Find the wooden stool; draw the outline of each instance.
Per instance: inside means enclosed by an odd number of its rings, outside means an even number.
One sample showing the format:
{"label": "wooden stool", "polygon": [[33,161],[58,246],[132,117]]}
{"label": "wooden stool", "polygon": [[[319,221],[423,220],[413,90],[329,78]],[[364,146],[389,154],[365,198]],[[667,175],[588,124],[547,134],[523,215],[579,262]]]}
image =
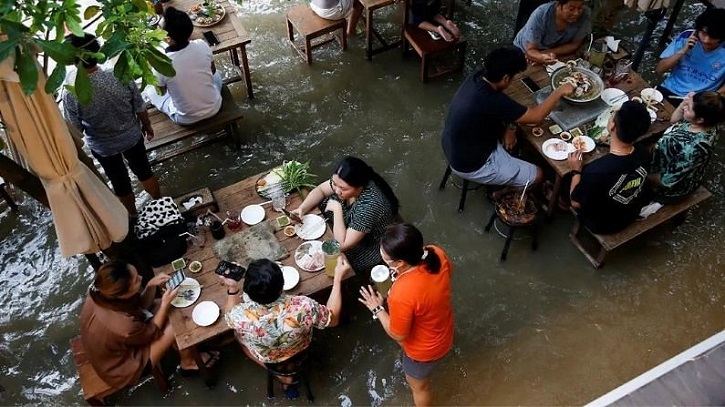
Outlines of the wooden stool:
{"label": "wooden stool", "polygon": [[[461,194],[458,207],[458,213],[463,212],[468,190],[474,190],[479,188],[483,185],[481,184],[471,187],[469,186],[470,182],[468,180],[461,178],[462,182],[462,185],[459,185],[454,182],[454,185],[461,188]],[[447,166],[443,177],[439,186],[439,190],[443,190],[447,184],[447,182],[452,172],[451,166]]]}
{"label": "wooden stool", "polygon": [[[356,0],[361,3],[364,9],[364,14],[366,29],[366,49],[365,53],[368,60],[372,59],[373,55],[398,47],[402,43],[402,38],[398,38],[389,42],[375,29],[373,22],[373,13],[378,9],[396,4],[396,0]],[[373,36],[382,45],[377,48],[373,48]]]}
{"label": "wooden stool", "polygon": [[[80,335],[73,337],[70,341],[71,349],[79,376],[80,383],[84,394],[84,398],[88,404],[96,406],[101,405],[105,405],[104,399],[109,396],[115,393],[122,389],[114,388],[103,381],[98,375],[88,358]],[[158,366],[152,368],[152,374],[156,384],[163,392],[167,392],[169,388],[168,382]]]}
{"label": "wooden stool", "polygon": [[[337,39],[344,51],[347,47],[346,19],[334,20],[330,20],[324,19],[315,14],[308,4],[299,4],[288,10],[286,14],[288,38],[292,46],[307,63],[308,65],[312,63],[312,49],[320,46]],[[319,41],[314,44],[311,42],[316,38],[338,30],[342,31],[340,36],[335,35],[329,38]],[[295,29],[303,38],[304,44],[304,48],[299,48],[295,42],[294,33]]]}

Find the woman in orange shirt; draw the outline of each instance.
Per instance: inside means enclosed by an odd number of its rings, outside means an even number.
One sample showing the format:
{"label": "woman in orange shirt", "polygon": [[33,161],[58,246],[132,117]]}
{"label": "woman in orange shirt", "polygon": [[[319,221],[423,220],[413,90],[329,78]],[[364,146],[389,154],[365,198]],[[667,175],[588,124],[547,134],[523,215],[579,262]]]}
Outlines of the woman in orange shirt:
{"label": "woman in orange shirt", "polygon": [[420,231],[411,224],[398,224],[387,227],[381,241],[381,256],[390,269],[393,282],[387,297],[389,312],[383,308],[384,298],[370,286],[361,288],[359,300],[373,313],[373,319],[378,319],[388,335],[399,343],[403,349],[402,362],[407,381],[411,388],[416,406],[426,406],[431,404],[431,393],[429,383],[429,377],[433,369],[449,351],[453,344],[453,314],[450,296],[450,286],[451,266],[447,256],[442,249],[432,245],[425,245]]}

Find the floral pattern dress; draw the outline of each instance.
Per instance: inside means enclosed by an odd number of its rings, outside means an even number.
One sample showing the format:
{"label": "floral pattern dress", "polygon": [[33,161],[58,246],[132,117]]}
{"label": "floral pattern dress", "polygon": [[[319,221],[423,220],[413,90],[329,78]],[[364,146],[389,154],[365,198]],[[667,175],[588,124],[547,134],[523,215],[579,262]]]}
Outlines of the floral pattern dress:
{"label": "floral pattern dress", "polygon": [[308,297],[283,295],[275,301],[269,304],[260,304],[253,301],[244,292],[241,303],[237,305],[224,316],[228,325],[234,330],[238,340],[245,346],[260,360],[265,363],[279,363],[293,356],[308,347],[311,342],[313,328],[324,329],[329,325],[331,318],[331,311],[325,306],[320,304]]}
{"label": "floral pattern dress", "polygon": [[717,129],[714,127],[707,131],[694,132],[690,128],[690,123],[682,120],[669,128],[656,144],[653,152],[651,169],[650,174],[660,174],[662,187],[655,189],[660,196],[675,198],[682,197],[696,190],[702,182],[709,162],[713,146],[717,139]]}

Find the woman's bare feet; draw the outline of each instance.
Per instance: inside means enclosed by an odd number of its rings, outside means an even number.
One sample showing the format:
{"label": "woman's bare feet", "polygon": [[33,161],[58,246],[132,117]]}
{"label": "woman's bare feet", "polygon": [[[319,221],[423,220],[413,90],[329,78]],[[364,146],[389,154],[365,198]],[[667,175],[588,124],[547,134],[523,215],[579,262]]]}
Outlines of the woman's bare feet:
{"label": "woman's bare feet", "polygon": [[453,36],[456,39],[460,38],[460,32],[456,25],[450,20],[446,20],[445,24],[444,25],[445,27]]}
{"label": "woman's bare feet", "polygon": [[447,31],[445,27],[441,26],[436,26],[436,30],[445,41],[450,42],[454,40],[454,37]]}

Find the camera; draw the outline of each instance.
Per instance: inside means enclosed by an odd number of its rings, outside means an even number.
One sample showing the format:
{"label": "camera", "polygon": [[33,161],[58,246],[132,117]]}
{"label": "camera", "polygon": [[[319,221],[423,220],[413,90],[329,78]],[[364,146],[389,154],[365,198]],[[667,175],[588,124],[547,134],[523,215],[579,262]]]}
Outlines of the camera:
{"label": "camera", "polygon": [[223,260],[219,262],[219,263],[215,271],[215,273],[223,277],[232,279],[236,281],[240,281],[244,276],[246,269],[243,267],[228,261]]}

